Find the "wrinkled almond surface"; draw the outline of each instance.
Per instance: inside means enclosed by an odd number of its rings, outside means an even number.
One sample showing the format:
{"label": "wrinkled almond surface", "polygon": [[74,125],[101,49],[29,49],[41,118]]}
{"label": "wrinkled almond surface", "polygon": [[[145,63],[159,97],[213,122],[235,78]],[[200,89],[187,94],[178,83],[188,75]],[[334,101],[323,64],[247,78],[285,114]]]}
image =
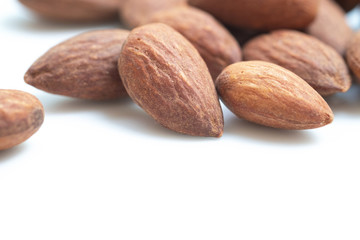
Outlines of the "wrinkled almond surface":
{"label": "wrinkled almond surface", "polygon": [[184,36],[193,44],[205,61],[214,80],[226,66],[236,62],[241,61],[241,50],[239,45],[235,39],[224,26],[220,24],[217,20],[207,13],[190,6],[186,6],[171,9],[166,11],[162,11],[154,15],[150,20],[150,22],[159,22],[164,23],[172,27]]}
{"label": "wrinkled almond surface", "polygon": [[120,6],[119,11],[121,20],[129,27],[132,28],[148,23],[152,15],[158,12],[180,6],[186,6],[187,2],[186,0],[127,0]]}
{"label": "wrinkled almond surface", "polygon": [[359,84],[360,82],[360,32],[357,32],[353,37],[350,42],[347,50],[346,55],[347,62],[349,67],[356,77],[354,78]]}
{"label": "wrinkled almond surface", "polygon": [[332,122],[333,118],[333,113],[323,98],[301,78],[286,69],[271,63],[259,61],[249,61],[236,63],[226,68],[219,76],[216,81],[216,87],[221,98],[224,103],[233,113],[239,117],[255,123],[271,127],[285,129],[309,129],[321,127]]}
{"label": "wrinkled almond surface", "polygon": [[19,0],[21,3],[39,15],[49,19],[61,21],[82,22],[100,21],[112,19],[116,19],[118,12],[118,6],[120,2],[125,0]]}
{"label": "wrinkled almond surface", "polygon": [[74,37],[53,47],[36,61],[28,70],[24,78],[27,83],[37,88],[47,92],[71,97],[94,100],[104,100],[120,98],[121,97],[128,96],[120,78],[117,68],[117,61],[120,55],[122,46],[129,33],[127,30],[112,29],[108,30],[99,30],[87,32]]}
{"label": "wrinkled almond surface", "polygon": [[198,52],[188,40],[172,28],[164,24],[158,23],[154,23],[137,28],[132,31],[124,45],[119,60],[119,71],[124,83],[124,85],[131,98],[151,116],[162,125],[168,128],[181,133],[198,136],[206,136],[221,137],[223,130],[223,115],[213,81],[205,63]]}
{"label": "wrinkled almond surface", "polygon": [[321,0],[317,16],[313,22],[309,26],[306,30],[307,33],[315,37],[334,48],[340,55],[344,55],[346,50],[347,45],[351,38],[353,34],[352,30],[347,23],[345,13],[343,9],[335,2],[332,0]]}
{"label": "wrinkled almond surface", "polygon": [[17,90],[7,90],[1,89],[0,92],[0,150],[3,150],[11,148],[23,142],[32,136],[41,126],[44,120],[44,112],[43,107],[39,100],[34,96],[25,92]]}
{"label": "wrinkled almond surface", "polygon": [[244,47],[243,52],[245,60],[259,60],[271,62],[279,65],[295,73],[306,81],[323,96],[330,95],[339,92],[345,92],[351,87],[351,81],[346,63],[343,59],[334,49],[315,38],[306,34],[292,30],[278,30],[268,34],[260,35],[247,43]]}
{"label": "wrinkled almond surface", "polygon": [[244,28],[270,30],[282,28],[302,29],[308,26],[314,19],[317,13],[319,2],[319,0],[240,0],[236,1],[230,0],[189,0],[189,4],[193,5],[207,11],[224,23],[233,26]]}

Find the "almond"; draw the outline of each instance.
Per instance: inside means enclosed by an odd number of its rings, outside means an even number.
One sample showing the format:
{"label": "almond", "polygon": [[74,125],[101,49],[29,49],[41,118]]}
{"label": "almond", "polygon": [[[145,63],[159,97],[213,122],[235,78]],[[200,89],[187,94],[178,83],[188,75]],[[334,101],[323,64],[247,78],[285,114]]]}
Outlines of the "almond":
{"label": "almond", "polygon": [[360,82],[360,32],[357,32],[353,37],[350,42],[346,53],[346,57],[348,65],[351,70],[355,76],[355,82],[356,80],[359,84]]}
{"label": "almond", "polygon": [[180,133],[197,136],[206,136],[221,137],[223,130],[223,117],[221,108],[213,81],[205,63],[198,52],[188,40],[172,28],[164,24],[158,23],[154,23],[135,28],[130,34],[123,47],[119,60],[119,71],[124,83],[126,89],[132,99],[160,124],[168,128]]}
{"label": "almond", "polygon": [[22,4],[36,13],[41,16],[53,20],[69,22],[84,22],[101,21],[113,19],[116,19],[118,12],[118,6],[122,0],[19,0]]}
{"label": "almond", "polygon": [[331,123],[333,119],[333,114],[330,108],[323,98],[301,78],[286,69],[271,63],[259,61],[249,61],[236,63],[227,67],[219,76],[216,81],[216,87],[221,98],[225,105],[236,115],[240,118],[259,124],[275,128],[288,129],[308,129],[317,128]]}
{"label": "almond", "polygon": [[25,82],[37,88],[47,92],[71,97],[94,100],[106,100],[120,98],[128,95],[127,94],[119,75],[117,68],[117,61],[120,55],[122,46],[130,31],[115,29],[101,30],[92,31],[81,34],[59,44],[52,48],[37,60],[29,69],[24,76]]}
{"label": "almond", "polygon": [[268,30],[283,28],[302,29],[308,26],[314,19],[317,13],[319,2],[319,0],[240,0],[236,1],[230,0],[189,0],[189,4],[200,8],[210,13],[224,23],[235,27]]}
{"label": "almond", "polygon": [[150,20],[150,22],[159,22],[167,24],[179,32],[189,40],[195,47],[205,61],[214,80],[226,66],[236,62],[241,61],[241,50],[239,45],[235,39],[225,27],[209,14],[201,10],[188,6],[169,9],[171,10],[162,11],[154,15]]}
{"label": "almond", "polygon": [[119,10],[121,19],[128,27],[132,28],[140,26],[145,24],[149,22],[149,18],[154,14],[160,11],[170,9],[174,7],[183,6],[187,4],[187,0],[127,0],[120,6]]}
{"label": "almond", "polygon": [[44,110],[40,101],[34,95],[18,90],[13,90],[1,89],[0,92],[0,150],[8,149],[20,144],[25,141],[38,131],[44,120]]}
{"label": "almond", "polygon": [[359,4],[359,0],[336,0],[341,6],[345,11],[349,11],[353,9]]}
{"label": "almond", "polygon": [[334,49],[315,38],[306,34],[292,30],[278,30],[268,34],[264,34],[257,37],[248,42],[244,47],[243,53],[245,60],[259,60],[271,62],[281,66],[295,73],[306,81],[323,96],[330,95],[339,92],[345,92],[351,87],[351,79],[349,75],[348,69],[344,60]]}
{"label": "almond", "polygon": [[342,8],[338,4],[332,0],[321,0],[319,10],[317,16],[313,22],[309,26],[306,30],[307,33],[315,37],[334,48],[342,57],[345,53],[347,45],[353,35],[353,31],[347,23],[346,18],[346,14]]}

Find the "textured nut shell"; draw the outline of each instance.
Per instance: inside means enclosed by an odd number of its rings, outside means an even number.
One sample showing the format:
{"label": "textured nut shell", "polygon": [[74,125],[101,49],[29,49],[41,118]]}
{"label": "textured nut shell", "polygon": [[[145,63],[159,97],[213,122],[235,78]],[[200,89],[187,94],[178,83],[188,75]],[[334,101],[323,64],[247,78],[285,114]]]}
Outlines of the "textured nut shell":
{"label": "textured nut shell", "polygon": [[120,98],[128,95],[127,94],[119,75],[117,68],[117,61],[120,55],[122,46],[130,31],[124,30],[112,29],[110,30],[100,30],[83,33],[68,40],[52,48],[36,61],[28,70],[24,78],[27,83],[37,88],[47,92],[71,97],[94,100],[104,100]]}
{"label": "textured nut shell", "polygon": [[301,29],[307,27],[312,22],[316,15],[319,3],[319,0],[240,0],[236,1],[230,0],[189,0],[189,4],[193,5],[207,11],[226,24],[237,27],[246,28],[269,30],[284,28]]}
{"label": "textured nut shell", "polygon": [[154,15],[150,20],[150,22],[159,22],[164,23],[172,27],[188,39],[195,47],[205,61],[214,80],[226,66],[236,62],[241,61],[241,50],[239,45],[235,39],[226,28],[217,21],[217,20],[207,13],[201,10],[189,6],[183,7],[173,8],[169,10],[160,12]]}
{"label": "textured nut shell", "polygon": [[360,2],[358,1],[360,0],[336,0],[345,11],[349,11],[356,7]]}
{"label": "textured nut shell", "polygon": [[205,63],[198,52],[187,39],[170,27],[164,24],[158,23],[141,26],[133,30],[130,34],[123,48],[119,61],[119,71],[125,86],[131,98],[151,116],[162,125],[168,128],[181,133],[198,136],[208,136],[221,137],[223,130],[223,115],[213,81]]}
{"label": "textured nut shell", "polygon": [[184,6],[187,4],[186,0],[126,0],[119,9],[120,13],[120,18],[128,27],[133,28],[140,26],[149,22],[149,18],[154,14],[158,12],[180,6]]}
{"label": "textured nut shell", "polygon": [[101,21],[113,19],[116,19],[118,12],[118,6],[120,2],[125,0],[19,0],[22,4],[30,9],[39,15],[46,18],[59,21],[82,22]]}
{"label": "textured nut shell", "polygon": [[0,92],[0,150],[3,150],[11,148],[23,142],[32,136],[41,126],[44,120],[44,112],[43,107],[39,100],[34,96],[25,92],[17,90],[2,90]]}
{"label": "textured nut shell", "polygon": [[223,102],[233,113],[239,117],[255,123],[275,128],[290,129],[308,129],[321,127],[332,122],[333,118],[333,113],[323,98],[302,79],[293,73],[277,65],[271,63],[258,61],[251,61],[236,63],[228,67],[220,74],[215,83],[219,94]]}
{"label": "textured nut shell", "polygon": [[334,48],[340,55],[344,55],[346,50],[347,45],[353,34],[352,30],[347,23],[345,13],[343,9],[336,3],[332,0],[321,0],[321,1],[317,17],[315,19],[309,26],[306,30],[307,33],[319,39]]}
{"label": "textured nut shell", "polygon": [[350,42],[346,53],[346,57],[348,65],[351,70],[355,76],[355,78],[354,78],[356,82],[360,83],[360,32],[357,32],[353,37]]}
{"label": "textured nut shell", "polygon": [[343,59],[334,49],[313,37],[303,33],[291,30],[278,30],[269,34],[265,34],[257,37],[250,41],[244,46],[243,53],[245,60],[259,60],[271,62],[279,65],[295,73],[306,81],[323,96],[330,95],[339,92],[345,92],[351,87],[351,81],[346,63]]}

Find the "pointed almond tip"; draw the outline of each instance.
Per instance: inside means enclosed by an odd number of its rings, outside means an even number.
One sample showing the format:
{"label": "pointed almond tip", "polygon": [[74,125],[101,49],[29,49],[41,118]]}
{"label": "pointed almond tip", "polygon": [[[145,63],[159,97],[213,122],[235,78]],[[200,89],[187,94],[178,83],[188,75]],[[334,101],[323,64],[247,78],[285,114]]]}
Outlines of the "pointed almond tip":
{"label": "pointed almond tip", "polygon": [[24,76],[24,81],[26,84],[33,85],[33,78],[30,76],[29,71],[27,71]]}
{"label": "pointed almond tip", "polygon": [[325,125],[331,124],[334,120],[334,115],[332,111],[331,112],[327,114],[327,118],[325,120]]}
{"label": "pointed almond tip", "polygon": [[220,138],[223,136],[223,129],[222,129],[213,137]]}

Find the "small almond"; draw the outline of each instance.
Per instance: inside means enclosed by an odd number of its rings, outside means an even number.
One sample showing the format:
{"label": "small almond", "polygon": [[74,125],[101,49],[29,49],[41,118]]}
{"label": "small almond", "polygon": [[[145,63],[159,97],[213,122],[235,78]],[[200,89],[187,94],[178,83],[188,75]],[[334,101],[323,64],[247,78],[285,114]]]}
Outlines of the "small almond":
{"label": "small almond", "polygon": [[245,28],[265,30],[271,30],[283,28],[302,29],[308,26],[314,19],[318,10],[319,0],[240,0],[236,1],[232,0],[189,0],[189,4],[200,8],[210,13],[222,22],[228,25],[241,28]]}
{"label": "small almond", "polygon": [[120,18],[128,27],[133,28],[143,25],[149,22],[149,20],[152,16],[158,12],[180,6],[187,6],[187,0],[126,0],[119,8],[119,12]]}
{"label": "small almond", "polygon": [[247,62],[240,62],[229,66],[220,74],[215,83],[219,94],[223,102],[233,113],[239,117],[255,123],[275,128],[288,129],[308,129],[317,128],[331,123],[333,119],[333,114],[330,108],[323,98],[309,85],[302,79],[295,74],[277,65],[271,63],[259,61],[249,61]]}
{"label": "small almond", "polygon": [[123,0],[19,0],[19,2],[39,15],[48,19],[59,21],[70,22],[83,22],[104,21],[117,18],[118,10],[118,6]]}
{"label": "small almond", "polygon": [[340,55],[344,55],[348,44],[353,34],[352,30],[348,24],[346,18],[346,14],[342,8],[338,4],[332,0],[321,0],[317,16],[313,22],[309,26],[306,30],[307,33],[317,38],[335,49]]}
{"label": "small almond", "polygon": [[24,76],[25,82],[37,88],[50,93],[72,97],[93,100],[104,100],[115,99],[127,96],[127,94],[119,75],[117,68],[117,61],[120,55],[122,46],[130,31],[117,29],[111,29],[109,30],[100,30],[92,31],[81,34],[59,44],[52,48],[37,60],[29,69]]}
{"label": "small almond", "polygon": [[190,135],[220,137],[223,131],[223,117],[221,108],[212,78],[204,61],[191,43],[179,33],[172,28],[164,24],[158,23],[154,23],[135,28],[130,34],[124,45],[119,60],[119,71],[124,83],[124,85],[131,98],[151,116],[162,125],[177,132]]}
{"label": "small almond", "polygon": [[353,37],[350,42],[346,53],[346,57],[348,65],[352,72],[355,76],[355,78],[354,78],[356,82],[360,83],[360,32],[357,32]]}
{"label": "small almond", "polygon": [[44,120],[44,110],[42,104],[36,97],[29,93],[17,90],[9,90],[1,89],[0,92],[0,150],[8,149],[20,144],[25,141],[38,131]]}
{"label": "small almond", "polygon": [[241,61],[241,50],[239,45],[235,39],[227,29],[213,17],[209,14],[201,10],[188,6],[169,9],[171,10],[162,11],[154,15],[150,20],[150,22],[159,22],[167,24],[179,32],[193,44],[205,61],[214,80],[226,66],[236,62]]}
{"label": "small almond", "polygon": [[337,53],[334,49],[312,36],[293,30],[278,30],[270,33],[261,35],[248,42],[244,47],[243,52],[245,60],[259,60],[271,62],[281,66],[295,73],[306,81],[323,96],[330,95],[339,92],[345,92],[351,87],[351,80],[347,66],[342,56]]}

